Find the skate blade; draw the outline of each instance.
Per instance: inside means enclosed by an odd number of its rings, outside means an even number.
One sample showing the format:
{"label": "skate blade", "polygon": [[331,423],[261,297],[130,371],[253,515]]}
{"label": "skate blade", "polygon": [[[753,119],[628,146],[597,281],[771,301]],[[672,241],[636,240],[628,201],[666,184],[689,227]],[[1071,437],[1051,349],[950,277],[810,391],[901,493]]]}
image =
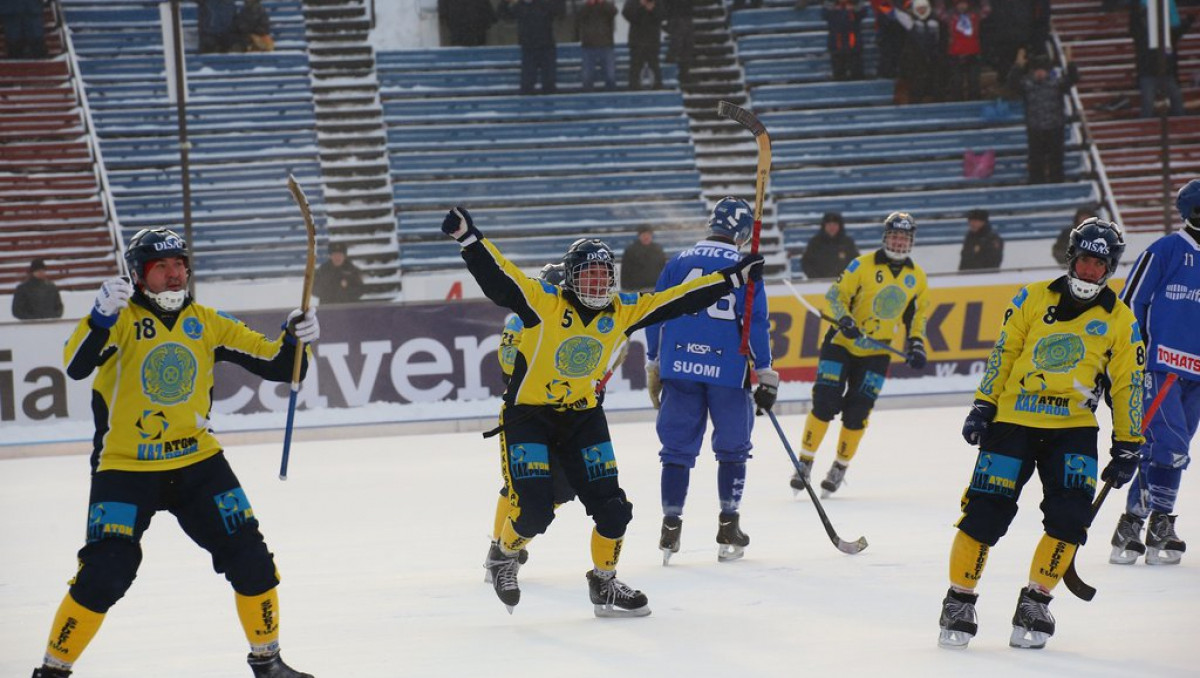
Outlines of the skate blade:
{"label": "skate blade", "polygon": [[651,612],[649,605],[629,610],[597,603],[594,607],[594,613],[596,617],[603,618],[613,618],[640,617],[649,616]]}
{"label": "skate blade", "polygon": [[1044,648],[1050,635],[1044,632],[1033,631],[1014,625],[1009,644],[1011,647],[1023,649],[1040,649]]}
{"label": "skate blade", "polygon": [[723,544],[718,545],[718,562],[728,562],[740,559],[744,556],[744,547],[735,545]]}
{"label": "skate blade", "polygon": [[827,499],[833,495],[834,491],[829,490],[823,487],[820,495],[821,499]]}
{"label": "skate blade", "polygon": [[1113,547],[1109,559],[1110,564],[1126,565],[1135,563],[1142,554],[1138,551],[1134,550],[1127,550],[1120,547]]}
{"label": "skate blade", "polygon": [[510,605],[506,604],[505,606],[507,611],[510,616],[513,615],[515,605]]}
{"label": "skate blade", "polygon": [[1183,551],[1167,550],[1163,550],[1148,548],[1146,555],[1146,563],[1149,565],[1178,565],[1181,561]]}
{"label": "skate blade", "polygon": [[661,548],[662,554],[662,564],[664,567],[669,565],[670,558],[673,556],[676,551],[674,551],[668,548]]}
{"label": "skate blade", "polygon": [[485,571],[484,583],[489,584],[493,584],[494,582],[493,576],[490,570]]}
{"label": "skate blade", "polygon": [[938,642],[939,647],[948,649],[961,650],[966,648],[974,635],[963,631],[957,631],[944,629],[940,631]]}

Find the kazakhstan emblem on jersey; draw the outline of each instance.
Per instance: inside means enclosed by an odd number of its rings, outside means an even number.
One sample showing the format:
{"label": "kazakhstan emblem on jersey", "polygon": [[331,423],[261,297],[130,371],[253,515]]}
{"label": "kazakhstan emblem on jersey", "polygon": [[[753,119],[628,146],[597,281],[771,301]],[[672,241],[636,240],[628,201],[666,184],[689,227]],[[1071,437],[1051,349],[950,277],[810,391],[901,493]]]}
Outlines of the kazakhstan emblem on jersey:
{"label": "kazakhstan emblem on jersey", "polygon": [[1037,369],[1055,373],[1065,373],[1070,371],[1083,359],[1085,351],[1083,340],[1075,334],[1058,333],[1050,335],[1038,341],[1033,351],[1033,361]]}
{"label": "kazakhstan emblem on jersey", "polygon": [[603,349],[602,344],[594,338],[583,336],[569,338],[560,345],[555,354],[555,364],[558,371],[565,376],[572,378],[584,377],[592,373],[599,364]]}
{"label": "kazakhstan emblem on jersey", "polygon": [[875,316],[882,319],[892,319],[900,316],[908,301],[907,295],[899,286],[889,285],[878,292],[872,303],[872,309]]}
{"label": "kazakhstan emblem on jersey", "polygon": [[197,373],[197,360],[186,347],[175,343],[167,343],[153,349],[142,364],[141,373],[143,390],[153,403],[164,405],[173,405],[187,400],[194,390]]}

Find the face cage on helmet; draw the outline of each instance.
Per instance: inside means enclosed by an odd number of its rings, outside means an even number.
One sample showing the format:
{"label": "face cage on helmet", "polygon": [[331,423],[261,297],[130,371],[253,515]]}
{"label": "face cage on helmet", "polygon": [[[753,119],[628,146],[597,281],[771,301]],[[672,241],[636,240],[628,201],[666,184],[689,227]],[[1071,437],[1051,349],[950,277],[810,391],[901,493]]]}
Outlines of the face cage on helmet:
{"label": "face cage on helmet", "polygon": [[[897,229],[889,229],[884,231],[883,242],[883,248],[886,255],[893,260],[902,260],[908,257],[912,250],[915,242],[915,234],[911,232]],[[889,244],[889,240],[893,234],[903,237],[906,244],[901,248],[894,249]]]}
{"label": "face cage on helmet", "polygon": [[1105,272],[1097,282],[1093,283],[1079,278],[1076,269],[1077,262],[1083,256],[1096,256],[1086,252],[1079,252],[1069,260],[1067,273],[1068,287],[1071,296],[1080,301],[1089,301],[1097,296],[1115,270],[1115,266],[1110,259],[1103,259],[1105,267]]}
{"label": "face cage on helmet", "polygon": [[[595,261],[586,261],[572,267],[568,273],[567,279],[577,298],[587,307],[594,310],[599,310],[609,306],[617,286],[615,267],[611,262]],[[585,280],[583,274],[593,267],[602,268],[606,274],[599,276],[590,276]]]}
{"label": "face cage on helmet", "polygon": [[159,293],[150,293],[143,285],[142,289],[145,296],[151,300],[164,311],[169,312],[177,311],[182,307],[188,296],[187,288],[177,291],[166,290]]}

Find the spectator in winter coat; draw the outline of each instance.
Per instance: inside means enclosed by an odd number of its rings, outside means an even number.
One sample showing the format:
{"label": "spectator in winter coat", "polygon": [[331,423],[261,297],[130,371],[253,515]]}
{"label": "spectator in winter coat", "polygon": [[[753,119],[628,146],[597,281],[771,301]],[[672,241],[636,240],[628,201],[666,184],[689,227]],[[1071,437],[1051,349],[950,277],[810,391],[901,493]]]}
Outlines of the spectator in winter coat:
{"label": "spectator in winter coat", "polygon": [[867,13],[865,0],[829,0],[821,11],[828,28],[828,50],[831,56],[832,68],[834,80],[861,80],[864,74],[863,67],[861,39],[861,24]]}
{"label": "spectator in winter coat", "polygon": [[653,291],[667,259],[663,249],[659,244],[654,242],[653,228],[648,225],[643,225],[638,228],[636,240],[627,247],[621,258],[620,278],[622,291],[633,292]]}
{"label": "spectator in winter coat", "polygon": [[451,46],[481,46],[486,44],[488,30],[496,22],[497,17],[490,0],[438,0],[438,16],[446,24],[448,41]]}
{"label": "spectator in winter coat", "polygon": [[986,5],[981,11],[972,6],[971,0],[956,0],[953,11],[942,11],[941,18],[948,35],[947,55],[948,59],[948,100],[976,100],[981,98],[981,88],[980,84],[982,44],[980,36],[980,26],[990,10]]}
{"label": "spectator in winter coat", "polygon": [[345,243],[335,243],[328,245],[329,259],[319,267],[315,274],[313,293],[323,305],[353,303],[360,299],[364,291],[364,283],[359,269],[348,260]]}
{"label": "spectator in winter coat", "polygon": [[895,100],[897,104],[936,102],[943,51],[941,47],[939,22],[932,15],[932,10],[929,0],[913,0],[911,14],[901,10],[894,11],[893,16],[907,32],[900,60],[899,77],[896,83]]}
{"label": "spectator in winter coat", "polygon": [[[1032,45],[1033,25],[1033,13],[1032,0],[1001,0],[992,5],[990,15],[983,24],[984,51],[997,73],[1002,76],[1010,71],[1020,50],[1027,49]],[[1041,53],[1043,47],[1039,45],[1033,45],[1033,51]]]}
{"label": "spectator in winter coat", "polygon": [[1063,97],[1078,80],[1078,72],[1067,51],[1067,71],[1063,76],[1054,71],[1049,57],[1040,55],[1027,62],[1024,49],[1018,52],[1017,61],[1008,77],[1009,87],[1020,93],[1024,102],[1028,144],[1028,162],[1029,184],[1063,182],[1064,132],[1065,119]]}
{"label": "spectator in winter coat", "polygon": [[237,37],[234,31],[234,20],[237,13],[237,7],[234,0],[198,0],[198,26],[200,50],[203,53],[217,53],[228,52],[236,43]]}
{"label": "spectator in winter coat", "polygon": [[15,319],[30,320],[61,318],[64,310],[60,294],[56,286],[49,278],[44,260],[38,257],[32,261],[29,268],[29,277],[16,287],[12,300],[12,313]]}
{"label": "spectator in winter coat", "polygon": [[643,72],[647,67],[652,73],[654,90],[663,87],[659,55],[661,47],[661,25],[666,16],[664,5],[665,0],[625,0],[621,15],[630,23],[628,38],[630,54],[629,88],[635,90],[641,89]]}
{"label": "spectator in winter coat", "polygon": [[1191,14],[1181,18],[1174,0],[1169,0],[1168,11],[1168,21],[1171,27],[1170,34],[1172,48],[1166,51],[1163,75],[1159,76],[1157,49],[1150,49],[1148,37],[1146,1],[1132,3],[1130,10],[1130,30],[1134,43],[1136,59],[1136,75],[1141,97],[1141,118],[1153,117],[1156,96],[1160,93],[1168,99],[1170,115],[1177,116],[1184,114],[1182,95],[1178,80],[1178,67],[1179,61],[1178,48],[1179,42],[1192,25],[1194,18]]}
{"label": "spectator in winter coat", "polygon": [[905,6],[905,0],[898,0],[894,3],[890,0],[871,0],[873,14],[875,18],[875,37],[878,49],[878,61],[875,74],[880,78],[893,78],[897,77],[900,58],[907,32],[895,18],[894,5]]}
{"label": "spectator in winter coat", "polygon": [[542,94],[554,94],[557,90],[556,79],[557,51],[553,28],[554,20],[564,13],[564,0],[504,0],[500,6],[501,17],[517,20],[518,44],[521,48],[521,78],[520,93],[532,95],[535,91],[535,84],[540,81]]}
{"label": "spectator in winter coat", "polygon": [[274,50],[274,41],[271,35],[269,12],[262,6],[261,0],[245,0],[245,3],[234,19],[233,29],[237,36],[236,40],[240,42],[243,51],[250,52],[269,52]]}
{"label": "spectator in winter coat", "polygon": [[968,230],[964,238],[961,253],[959,271],[987,269],[998,269],[1002,263],[1004,243],[1000,235],[992,229],[987,210],[975,209],[967,213]]}
{"label": "spectator in winter coat", "polygon": [[3,25],[8,59],[39,59],[46,58],[46,49],[44,37],[43,13],[44,7],[42,0],[1,0],[0,5],[0,21]]}
{"label": "spectator in winter coat", "polygon": [[601,66],[603,70],[606,89],[611,90],[615,89],[615,79],[616,75],[614,45],[614,32],[617,9],[612,0],[586,0],[585,4],[579,9],[576,17],[582,52],[582,86],[585,91],[592,91],[596,67]]}
{"label": "spectator in winter coat", "polygon": [[685,80],[694,58],[695,45],[694,26],[694,0],[658,0],[666,3],[667,29],[669,40],[667,59],[668,63],[676,63],[678,68],[678,77],[681,82]]}
{"label": "spectator in winter coat", "polygon": [[1067,226],[1061,231],[1052,247],[1052,256],[1057,263],[1061,265],[1066,266],[1069,260],[1067,253],[1070,243],[1070,234],[1077,225],[1088,219],[1097,217],[1098,215],[1094,207],[1089,206],[1085,206],[1077,209],[1071,224]]}
{"label": "spectator in winter coat", "polygon": [[837,212],[829,212],[823,216],[821,230],[814,235],[807,244],[801,259],[802,270],[807,278],[812,279],[837,277],[851,261],[857,258],[860,254],[855,242],[845,231],[845,224],[842,214]]}

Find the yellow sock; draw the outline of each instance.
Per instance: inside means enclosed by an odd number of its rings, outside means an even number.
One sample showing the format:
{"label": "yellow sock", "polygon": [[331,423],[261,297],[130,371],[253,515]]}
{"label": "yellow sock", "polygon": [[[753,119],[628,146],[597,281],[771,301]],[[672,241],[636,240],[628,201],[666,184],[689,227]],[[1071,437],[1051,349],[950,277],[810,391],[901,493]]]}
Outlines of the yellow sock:
{"label": "yellow sock", "polygon": [[966,590],[973,590],[981,577],[989,554],[990,547],[972,538],[960,529],[956,534],[951,548],[949,578],[951,583],[954,587]]}
{"label": "yellow sock", "polygon": [[612,539],[601,536],[593,527],[591,539],[591,553],[595,569],[615,571],[620,555],[623,538]]}
{"label": "yellow sock", "polygon": [[810,412],[807,417],[801,442],[801,451],[800,458],[804,461],[812,461],[827,431],[830,422],[819,419],[814,414]]}
{"label": "yellow sock", "polygon": [[516,532],[511,519],[505,519],[503,524],[499,538],[499,542],[501,549],[511,555],[518,552],[532,541],[532,538],[528,538],[521,535]]}
{"label": "yellow sock", "polygon": [[96,634],[105,616],[103,613],[95,612],[80,605],[68,592],[60,605],[54,619],[44,659],[45,664],[52,667],[69,670]]}
{"label": "yellow sock", "polygon": [[255,596],[245,596],[235,592],[237,612],[247,639],[253,653],[262,654],[278,651],[279,625],[279,607],[277,589],[273,588],[266,592]]}
{"label": "yellow sock", "polygon": [[865,426],[861,429],[853,430],[843,426],[840,432],[837,449],[837,455],[838,461],[847,466],[856,453],[860,442],[865,432]]}
{"label": "yellow sock", "polygon": [[507,495],[499,495],[497,501],[496,509],[494,518],[493,535],[493,540],[499,540],[502,532],[503,526],[508,516],[510,507],[509,501]]}
{"label": "yellow sock", "polygon": [[1053,538],[1044,534],[1035,550],[1030,569],[1030,583],[1042,588],[1047,592],[1052,591],[1061,579],[1062,574],[1069,565],[1077,549],[1077,545]]}

